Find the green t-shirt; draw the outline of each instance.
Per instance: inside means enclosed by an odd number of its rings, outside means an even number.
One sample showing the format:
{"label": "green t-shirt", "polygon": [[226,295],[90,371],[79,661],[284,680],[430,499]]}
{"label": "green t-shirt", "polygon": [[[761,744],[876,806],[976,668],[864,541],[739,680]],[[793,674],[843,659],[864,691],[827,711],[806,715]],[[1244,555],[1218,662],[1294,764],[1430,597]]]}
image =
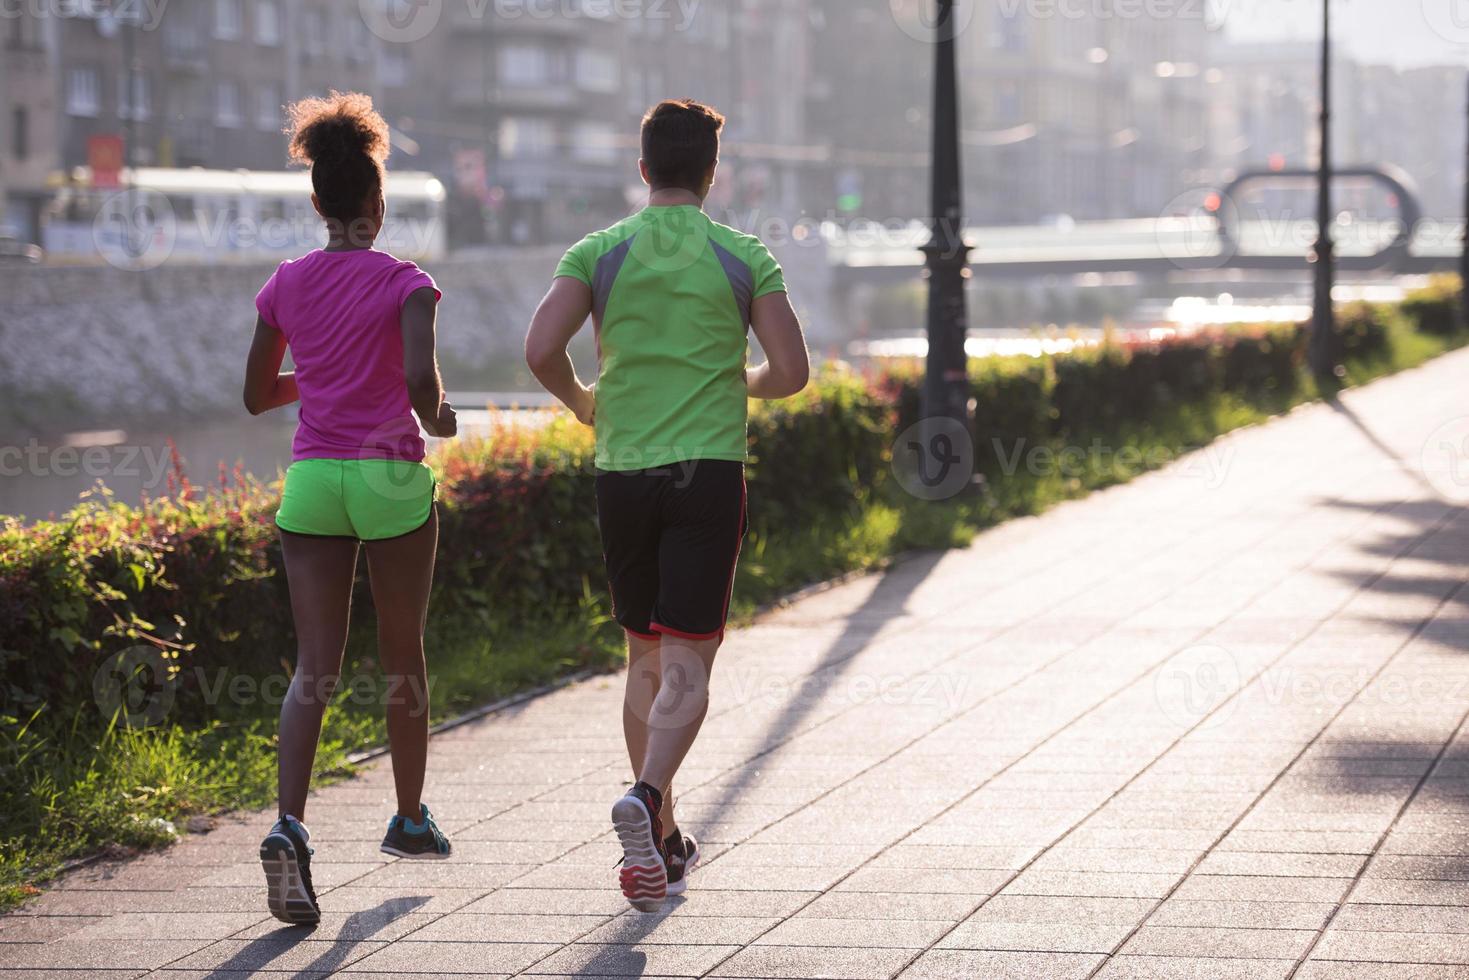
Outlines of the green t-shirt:
{"label": "green t-shirt", "polygon": [[567,251],[555,274],[578,279],[591,287],[599,366],[596,394],[596,466],[609,472],[648,469],[693,459],[746,460],[747,391],[743,380],[753,300],[786,289],[780,266],[760,240],[714,221],[696,206],[648,207],[608,229],[591,234]]}

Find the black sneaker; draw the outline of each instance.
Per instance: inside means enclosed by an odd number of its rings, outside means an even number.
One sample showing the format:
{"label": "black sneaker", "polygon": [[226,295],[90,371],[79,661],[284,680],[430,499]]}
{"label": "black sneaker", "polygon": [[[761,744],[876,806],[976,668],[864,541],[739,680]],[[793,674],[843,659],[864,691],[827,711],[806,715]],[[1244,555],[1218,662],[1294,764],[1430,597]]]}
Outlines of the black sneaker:
{"label": "black sneaker", "polygon": [[687,890],[687,876],[694,868],[700,857],[697,841],[690,835],[676,832],[665,839],[665,849],[669,855],[667,894],[671,896],[681,895]]}
{"label": "black sneaker", "polygon": [[279,819],[260,846],[260,857],[266,877],[269,910],[275,918],[288,923],[311,925],[320,922],[320,912],[313,886],[310,870],[311,849],[308,845],[310,836],[305,826],[293,817],[287,816]]}
{"label": "black sneaker", "polygon": [[421,803],[422,819],[417,825],[411,826],[405,818],[397,814],[390,819],[386,835],[380,847],[382,852],[402,858],[430,860],[445,859],[451,856],[451,844],[436,824],[427,806]]}
{"label": "black sneaker", "polygon": [[625,897],[634,908],[644,912],[660,911],[668,892],[668,857],[665,850],[659,815],[662,805],[661,794],[646,783],[638,782],[612,807],[612,821],[623,847],[624,856],[620,872],[620,886]]}

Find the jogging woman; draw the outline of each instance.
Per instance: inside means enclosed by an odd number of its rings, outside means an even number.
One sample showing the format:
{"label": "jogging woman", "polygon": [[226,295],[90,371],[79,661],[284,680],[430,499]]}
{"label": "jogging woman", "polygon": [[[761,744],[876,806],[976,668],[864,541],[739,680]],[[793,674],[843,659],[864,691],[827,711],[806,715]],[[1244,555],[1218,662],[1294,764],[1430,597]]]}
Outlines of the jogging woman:
{"label": "jogging woman", "polygon": [[[388,126],[365,94],[333,92],[329,98],[308,98],[289,107],[291,160],[310,166],[314,207],[326,224],[328,245],[282,264],[256,296],[258,316],[246,372],[244,402],[252,415],[300,401],[300,418],[277,517],[297,639],[298,663],[281,710],[279,741],[279,819],[260,847],[272,915],[290,923],[316,923],[321,916],[311,879],[309,833],[302,822],[323,715],[341,674],[359,543],[365,545],[378,629],[379,658],[387,685],[387,726],[398,805],[380,849],[406,858],[445,858],[451,847],[420,799],[428,750],[428,698],[423,637],[437,541],[434,477],[426,464],[419,422],[432,437],[454,436],[457,417],[445,400],[435,357],[436,305],[440,295],[428,273],[373,247],[385,219],[384,164],[389,152]],[[289,347],[296,371],[279,371]]]}

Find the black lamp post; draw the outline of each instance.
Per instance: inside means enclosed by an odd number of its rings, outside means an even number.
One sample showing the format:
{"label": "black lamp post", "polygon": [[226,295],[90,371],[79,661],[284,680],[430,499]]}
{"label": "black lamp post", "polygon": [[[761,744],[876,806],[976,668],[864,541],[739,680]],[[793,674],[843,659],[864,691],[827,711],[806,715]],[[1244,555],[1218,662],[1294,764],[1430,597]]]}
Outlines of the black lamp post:
{"label": "black lamp post", "polygon": [[[1460,261],[1460,275],[1461,279],[1460,300],[1461,313],[1464,325],[1469,328],[1469,141],[1466,141],[1465,205],[1465,222]],[[1465,100],[1469,100],[1468,93]]]}
{"label": "black lamp post", "polygon": [[1331,133],[1330,0],[1323,0],[1323,26],[1321,60],[1320,156],[1317,209],[1318,237],[1315,247],[1315,290],[1312,327],[1309,344],[1309,360],[1313,373],[1320,379],[1334,378],[1337,365],[1337,345],[1336,328],[1331,294],[1335,279],[1334,246],[1331,235],[1333,216],[1331,185],[1332,180]]}
{"label": "black lamp post", "polygon": [[965,286],[969,249],[962,237],[963,226],[956,46],[957,25],[954,0],[939,0],[936,24],[932,184],[932,235],[924,249],[929,285],[927,324],[928,349],[926,378],[923,394],[923,415],[925,419],[953,418],[968,428],[968,392],[965,344],[967,325]]}

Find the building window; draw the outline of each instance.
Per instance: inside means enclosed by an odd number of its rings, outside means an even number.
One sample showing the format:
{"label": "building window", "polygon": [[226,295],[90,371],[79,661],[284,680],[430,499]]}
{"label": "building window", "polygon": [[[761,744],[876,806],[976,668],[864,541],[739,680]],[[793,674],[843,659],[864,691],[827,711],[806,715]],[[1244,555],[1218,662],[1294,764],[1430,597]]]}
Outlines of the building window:
{"label": "building window", "polygon": [[277,46],[281,40],[279,7],[276,0],[256,0],[254,11],[254,19],[255,39],[258,44],[269,46]]}
{"label": "building window", "polygon": [[610,124],[602,122],[582,121],[575,124],[573,131],[572,155],[576,160],[589,163],[611,163],[616,161],[617,155],[614,130]]}
{"label": "building window", "polygon": [[29,158],[29,121],[27,108],[23,106],[18,106],[13,109],[12,124],[12,152],[15,159],[21,162]]}
{"label": "building window", "polygon": [[617,62],[612,55],[607,52],[584,47],[577,52],[575,63],[575,75],[578,86],[587,91],[602,92],[613,92],[617,90],[618,84]]}
{"label": "building window", "polygon": [[243,18],[240,0],[214,0],[214,38],[221,40],[238,40],[243,34]]}
{"label": "building window", "polygon": [[280,89],[275,84],[265,83],[256,88],[256,107],[255,120],[257,128],[267,131],[279,130],[282,126],[281,102]]}
{"label": "building window", "polygon": [[551,120],[529,117],[509,117],[501,121],[500,138],[501,153],[504,158],[517,160],[542,159],[550,156],[554,150],[555,133]]}
{"label": "building window", "polygon": [[238,128],[242,121],[240,86],[232,81],[218,81],[215,88],[215,121],[218,126],[226,128]]}
{"label": "building window", "polygon": [[311,9],[306,12],[304,20],[305,48],[309,55],[318,56],[324,53],[326,44],[326,24],[323,12],[318,9]]}
{"label": "building window", "polygon": [[366,22],[362,17],[349,17],[347,21],[348,33],[347,56],[349,61],[355,64],[363,64],[369,61],[371,56],[371,35]]}
{"label": "building window", "polygon": [[550,77],[550,60],[547,52],[544,48],[524,45],[507,45],[501,49],[498,64],[500,83],[507,85],[521,87],[530,87],[548,84]]}
{"label": "building window", "polygon": [[120,119],[140,121],[148,119],[151,115],[151,90],[150,79],[140,71],[120,73],[118,81],[118,115]]}
{"label": "building window", "polygon": [[410,76],[407,45],[397,44],[383,45],[379,62],[379,78],[383,85],[391,87],[402,87],[408,85]]}
{"label": "building window", "polygon": [[77,116],[96,117],[100,110],[100,78],[97,69],[89,67],[71,68],[67,76],[66,109],[69,114]]}

